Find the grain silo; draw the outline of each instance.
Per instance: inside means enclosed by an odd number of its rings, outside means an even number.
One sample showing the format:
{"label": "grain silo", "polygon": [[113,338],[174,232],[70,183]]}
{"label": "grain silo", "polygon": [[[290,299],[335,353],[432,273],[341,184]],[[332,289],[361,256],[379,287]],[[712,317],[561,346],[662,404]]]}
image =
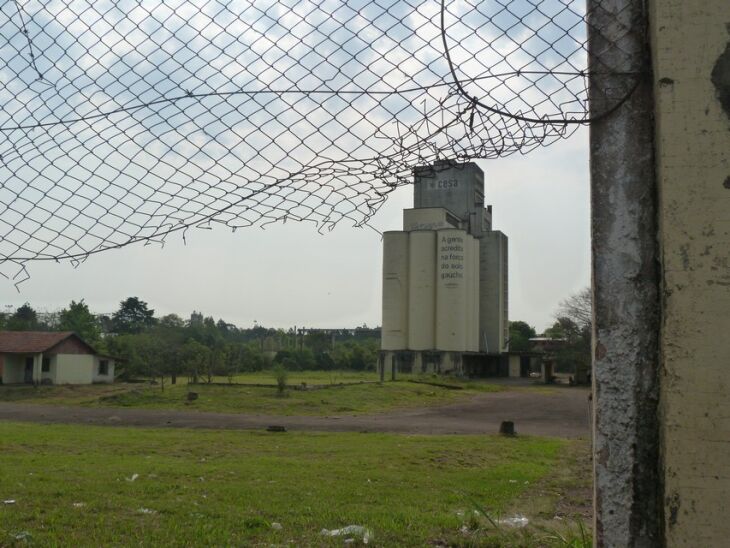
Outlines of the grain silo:
{"label": "grain silo", "polygon": [[435,231],[425,230],[418,230],[410,232],[409,262],[408,337],[408,348],[412,350],[430,350],[435,348],[436,326],[436,235]]}
{"label": "grain silo", "polygon": [[462,164],[444,162],[415,169],[414,208],[404,210],[403,231],[385,232],[383,240],[383,304],[381,376],[390,378],[394,370],[421,372],[464,373],[465,357],[498,355],[505,349],[507,326],[507,237],[491,227],[491,207],[484,208],[483,173],[474,163]]}
{"label": "grain silo", "polygon": [[383,239],[383,325],[381,339],[381,346],[383,350],[398,350],[408,347],[408,296],[409,232],[384,232]]}

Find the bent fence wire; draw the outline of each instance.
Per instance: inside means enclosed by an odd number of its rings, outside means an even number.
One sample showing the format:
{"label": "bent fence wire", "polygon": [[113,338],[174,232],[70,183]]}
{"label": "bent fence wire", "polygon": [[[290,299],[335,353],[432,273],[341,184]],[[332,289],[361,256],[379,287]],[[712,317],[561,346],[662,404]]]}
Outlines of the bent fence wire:
{"label": "bent fence wire", "polygon": [[[0,271],[17,283],[27,278],[27,263],[42,260],[84,260],[93,254],[139,242],[163,242],[170,234],[218,224],[234,229],[290,220],[315,222],[322,231],[344,220],[363,227],[395,187],[409,182],[412,167],[438,161],[501,157],[547,145],[572,133],[587,117],[588,51],[585,0],[452,0],[196,1],[146,1],[14,0],[0,4]],[[617,107],[633,89],[629,72],[621,89],[605,90],[605,113]],[[601,52],[591,51],[591,71],[612,71],[601,63]]]}

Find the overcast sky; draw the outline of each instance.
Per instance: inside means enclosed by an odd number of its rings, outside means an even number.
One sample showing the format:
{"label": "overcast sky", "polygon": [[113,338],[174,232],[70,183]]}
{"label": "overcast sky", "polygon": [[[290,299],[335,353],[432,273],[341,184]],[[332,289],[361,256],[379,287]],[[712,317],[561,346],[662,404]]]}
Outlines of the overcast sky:
{"label": "overcast sky", "polygon": [[[95,255],[75,269],[67,263],[38,263],[29,265],[31,278],[20,286],[20,294],[8,282],[0,282],[0,304],[18,306],[27,301],[39,310],[51,311],[83,298],[94,312],[113,312],[127,296],[139,296],[160,314],[175,312],[186,318],[193,309],[244,327],[258,323],[267,326],[332,327],[381,324],[381,237],[373,230],[352,228],[343,222],[332,231],[321,236],[312,223],[291,223],[246,229],[234,233],[223,228],[188,231],[186,245],[178,235],[170,238],[165,247],[136,245]],[[494,228],[509,235],[509,282],[510,320],[524,320],[541,330],[550,324],[558,301],[590,283],[589,204],[587,130],[582,130],[569,139],[522,156],[479,162],[485,173],[486,202],[493,205]],[[400,188],[372,220],[380,231],[401,229],[402,223],[401,209],[412,206],[412,186]]]}
{"label": "overcast sky", "polygon": [[[127,296],[141,297],[160,315],[175,312],[186,318],[193,309],[238,325],[333,327],[381,324],[381,240],[379,231],[402,229],[402,209],[412,205],[412,186],[399,187],[370,222],[377,230],[351,226],[367,216],[380,191],[415,164],[446,155],[496,154],[555,137],[561,126],[534,124],[525,130],[519,122],[475,108],[468,123],[463,109],[481,96],[510,111],[538,118],[581,115],[585,107],[584,81],[573,72],[586,65],[581,1],[545,1],[537,11],[532,3],[516,0],[507,7],[473,1],[449,2],[444,16],[455,73],[444,56],[440,1],[424,0],[418,3],[323,0],[319,2],[151,2],[121,1],[80,9],[77,4],[33,2],[0,7],[0,59],[0,222],[0,257],[69,257],[147,237],[158,238],[169,229],[210,223],[214,230],[194,229],[168,235],[165,247],[138,244],[93,255],[76,269],[66,261],[26,262],[31,277],[18,288],[0,279],[0,306],[16,307],[26,302],[43,311],[54,311],[83,298],[96,313],[112,313]],[[486,174],[485,200],[493,206],[494,228],[508,234],[510,244],[510,316],[543,329],[550,324],[559,301],[589,283],[587,131],[524,156],[480,162]],[[296,217],[336,223],[334,231],[319,234],[316,223],[296,223]],[[249,224],[284,217],[290,222],[245,228]],[[0,263],[0,274],[15,275],[15,262]],[[454,90],[453,79],[458,72],[467,92]],[[552,76],[530,76],[550,68]]]}

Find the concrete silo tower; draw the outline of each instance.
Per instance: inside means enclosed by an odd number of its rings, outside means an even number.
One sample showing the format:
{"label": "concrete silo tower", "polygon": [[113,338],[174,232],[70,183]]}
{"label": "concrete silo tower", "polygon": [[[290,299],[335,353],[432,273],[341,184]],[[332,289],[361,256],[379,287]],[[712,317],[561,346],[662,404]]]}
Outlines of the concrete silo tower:
{"label": "concrete silo tower", "polygon": [[507,237],[501,232],[492,230],[491,206],[484,208],[484,174],[475,163],[443,162],[414,169],[414,208],[404,210],[403,231],[385,232],[383,240],[383,309],[380,375],[389,379],[393,371],[434,372],[463,374],[471,365],[496,357],[504,351],[508,336],[507,279]]}

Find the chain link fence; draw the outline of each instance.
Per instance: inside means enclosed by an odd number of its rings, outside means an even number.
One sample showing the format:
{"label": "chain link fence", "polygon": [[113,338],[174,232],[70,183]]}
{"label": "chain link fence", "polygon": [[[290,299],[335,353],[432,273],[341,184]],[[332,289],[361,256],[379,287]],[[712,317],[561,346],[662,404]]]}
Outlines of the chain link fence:
{"label": "chain link fence", "polygon": [[[603,50],[615,52],[617,44],[594,41],[589,64],[586,8],[583,0],[390,0],[257,1],[148,1],[14,0],[0,6],[0,273],[18,283],[28,277],[26,266],[34,260],[81,261],[94,254],[139,242],[164,242],[170,234],[219,225],[234,229],[285,221],[311,221],[324,231],[343,221],[364,227],[392,190],[410,182],[413,167],[443,160],[489,159],[527,152],[569,136],[579,125],[588,123],[588,71],[612,71],[602,61]],[[605,90],[591,114],[594,120],[616,109],[631,92],[636,77],[628,72],[620,89]]]}

